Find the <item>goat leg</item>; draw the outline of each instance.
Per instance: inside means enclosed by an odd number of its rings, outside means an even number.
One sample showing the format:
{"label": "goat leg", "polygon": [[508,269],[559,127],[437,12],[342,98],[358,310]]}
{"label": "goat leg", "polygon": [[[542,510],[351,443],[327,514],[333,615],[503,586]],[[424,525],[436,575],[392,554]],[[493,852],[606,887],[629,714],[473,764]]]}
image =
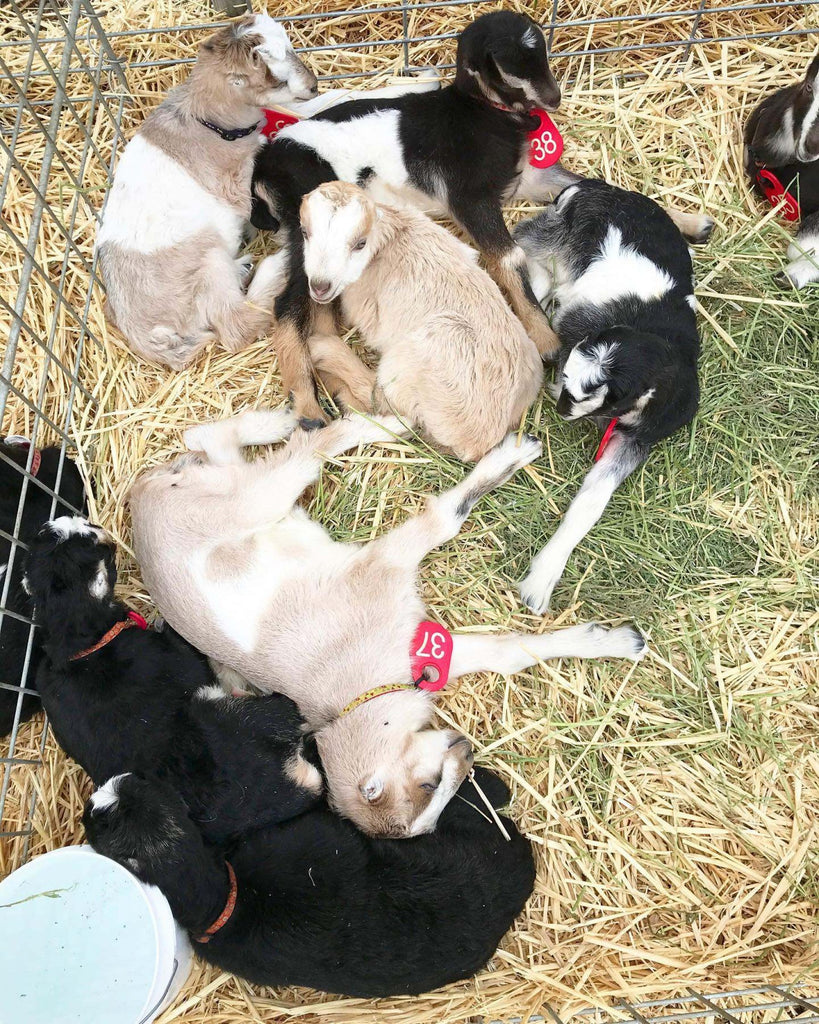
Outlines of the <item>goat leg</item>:
{"label": "goat leg", "polygon": [[505,675],[512,675],[545,660],[568,657],[575,658],[625,658],[639,660],[647,650],[643,636],[632,625],[606,629],[596,624],[584,624],[561,629],[545,634],[517,634],[497,635],[485,633],[453,634],[453,651],[450,669],[450,679],[476,672],[495,672]]}
{"label": "goat leg", "polygon": [[529,435],[523,435],[519,444],[517,434],[510,434],[502,442],[481,458],[472,471],[456,486],[429,499],[425,510],[382,537],[370,543],[369,548],[373,555],[393,565],[414,569],[427,553],[456,536],[473,507],[481,497],[507,480],[518,470],[538,458],[543,449],[540,441]]}

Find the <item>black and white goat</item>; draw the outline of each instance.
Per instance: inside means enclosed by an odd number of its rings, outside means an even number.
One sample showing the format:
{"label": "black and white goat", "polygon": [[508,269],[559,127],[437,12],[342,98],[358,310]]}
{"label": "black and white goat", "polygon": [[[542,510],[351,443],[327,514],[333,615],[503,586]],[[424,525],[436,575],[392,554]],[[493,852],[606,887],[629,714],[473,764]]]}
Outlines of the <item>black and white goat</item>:
{"label": "black and white goat", "polygon": [[777,91],[762,101],[753,112],[747,124],[745,134],[745,167],[757,190],[773,202],[778,201],[786,193],[790,196],[785,212],[789,220],[802,220],[796,238],[788,249],[789,266],[776,278],[778,282],[800,288],[809,283],[819,281],[819,54],[812,61],[802,81]]}
{"label": "black and white goat", "polygon": [[[405,842],[369,838],[325,808],[241,838],[228,853],[206,846],[179,796],[169,787],[128,774],[111,780],[87,803],[83,822],[91,845],[165,893],[177,922],[192,934],[200,957],[257,984],[275,986],[299,985],[343,995],[371,998],[424,992],[473,975],[487,962],[531,894],[535,873],[530,844],[507,818],[501,819],[510,838],[506,840],[484,809],[471,781],[465,781],[443,813],[436,833]],[[496,808],[508,802],[505,784],[484,769],[476,769],[476,780]]]}
{"label": "black and white goat", "polygon": [[[297,373],[297,357],[310,330],[311,306],[304,270],[298,211],[302,197],[326,181],[341,180],[363,186],[378,203],[412,206],[451,217],[469,234],[485,257],[488,270],[507,295],[513,308],[543,357],[555,358],[559,343],[531,290],[525,258],[506,227],[501,206],[515,198],[543,203],[580,178],[557,163],[544,168],[530,163],[530,133],[541,124],[533,109],[556,110],[562,96],[550,69],[544,33],[530,17],[510,11],[496,11],[480,16],[460,34],[455,82],[437,91],[376,100],[363,98],[335,106],[285,129],[258,152],[254,176],[254,195],[269,207],[265,210],[255,201],[253,223],[259,228],[269,227],[271,214],[286,232],[289,251],[288,284],[276,300],[277,332],[275,336],[285,391],[294,393],[296,415],[322,415],[316,404],[312,379],[305,372]],[[676,213],[681,229],[690,233],[692,241],[705,241],[714,223],[708,217]]]}
{"label": "black and white goat", "polygon": [[185,800],[204,837],[214,843],[250,829],[283,821],[315,805],[322,788],[319,771],[301,756],[302,721],[293,702],[278,694],[256,698],[227,696],[217,684],[206,659],[168,626],[161,632],[127,628],[136,624],[125,607],[112,598],[116,575],[114,546],[105,532],[78,517],[61,517],[46,524],[31,545],[25,574],[45,652],[37,673],[37,686],[58,743],[81,765],[98,785],[117,773],[137,771],[169,782]]}
{"label": "black and white goat", "polygon": [[[19,703],[18,723],[29,719],[41,706],[34,693],[35,675],[41,652],[36,632],[26,662],[32,613],[31,600],[22,585],[25,550],[55,507],[60,511],[85,512],[85,492],[82,478],[75,464],[56,447],[34,448],[24,438],[12,438],[0,443],[0,606],[3,610],[0,626],[0,737],[13,731]],[[13,548],[9,537],[17,537],[21,543]],[[27,468],[30,479],[24,474]]]}
{"label": "black and white goat", "polygon": [[618,485],[646,459],[654,445],[691,421],[698,407],[699,392],[697,370],[699,339],[696,325],[691,258],[684,239],[666,212],[647,197],[591,179],[566,189],[546,212],[519,225],[514,235],[532,263],[533,277],[540,273],[542,283],[550,285],[556,306],[554,321],[562,346],[555,388],[558,413],[566,420],[587,418],[605,431],[598,455],[554,536],[535,558],[520,590],[524,602],[539,614],[547,609],[553,588],[560,579],[571,553],[601,516]]}

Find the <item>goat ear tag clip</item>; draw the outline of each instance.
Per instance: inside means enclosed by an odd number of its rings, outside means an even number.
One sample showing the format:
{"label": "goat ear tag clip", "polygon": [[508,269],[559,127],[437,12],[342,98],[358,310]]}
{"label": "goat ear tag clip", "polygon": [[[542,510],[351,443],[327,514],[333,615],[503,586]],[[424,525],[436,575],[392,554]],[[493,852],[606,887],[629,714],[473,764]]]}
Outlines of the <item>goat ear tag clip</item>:
{"label": "goat ear tag clip", "polygon": [[[440,624],[430,621],[424,621],[418,626],[411,645],[411,665],[412,677],[420,689],[435,692],[443,689],[448,680],[453,647],[452,635]],[[424,678],[426,670],[433,670],[437,678],[431,679]]]}
{"label": "goat ear tag clip", "polygon": [[282,129],[290,125],[298,123],[300,119],[294,115],[277,110],[265,109],[263,112],[265,116],[265,122],[261,129],[261,133],[271,139],[275,137]]}
{"label": "goat ear tag clip", "polygon": [[800,208],[798,200],[784,188],[778,177],[766,168],[760,168],[757,172],[756,179],[759,186],[772,206],[777,206],[783,198],[786,202],[780,211],[787,222],[795,222],[800,220]]}
{"label": "goat ear tag clip", "polygon": [[531,115],[539,119],[538,127],[528,133],[529,145],[529,165],[539,168],[548,168],[558,162],[562,154],[564,146],[562,136],[546,111],[539,108],[531,110]]}

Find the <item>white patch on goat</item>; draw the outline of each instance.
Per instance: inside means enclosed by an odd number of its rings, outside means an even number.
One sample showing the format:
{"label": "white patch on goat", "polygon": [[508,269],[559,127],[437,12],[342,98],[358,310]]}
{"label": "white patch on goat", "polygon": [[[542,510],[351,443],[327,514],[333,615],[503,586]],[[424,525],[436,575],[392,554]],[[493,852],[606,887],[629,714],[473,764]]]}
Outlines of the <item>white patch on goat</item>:
{"label": "white patch on goat", "polygon": [[[342,570],[336,567],[355,556],[356,548],[334,543],[321,526],[313,521],[300,509],[295,509],[278,522],[269,524],[247,534],[237,534],[233,541],[253,540],[252,563],[241,571],[217,577],[208,564],[219,549],[219,542],[195,552],[190,571],[199,593],[203,595],[222,632],[244,652],[254,651],[259,643],[261,628],[274,595],[286,584],[310,577],[311,571],[319,577],[323,571],[330,573]],[[287,478],[288,469],[297,479],[304,466],[292,459],[292,463],[275,471],[281,493],[288,493],[295,488]]]}
{"label": "white patch on goat", "polygon": [[308,199],[310,234],[304,243],[304,268],[309,281],[322,280],[331,283],[331,291],[324,301],[330,301],[361,276],[370,260],[370,252],[367,244],[361,251],[353,251],[353,247],[360,237],[360,227],[366,215],[361,202],[355,197],[342,206],[337,206],[318,191]]}
{"label": "white patch on goat", "polygon": [[354,182],[363,165],[370,167],[391,186],[401,188],[408,183],[407,169],[403,160],[399,132],[399,111],[386,109],[339,123],[308,119],[287,127],[280,132],[277,139],[287,138],[314,149],[317,154],[332,165],[334,172],[340,180]]}
{"label": "white patch on goat", "polygon": [[285,761],[283,766],[286,775],[298,786],[316,794],[322,793],[323,781],[320,771],[312,764],[303,757],[301,753],[297,752]]}
{"label": "white patch on goat", "polygon": [[796,155],[798,160],[809,161],[816,158],[807,153],[805,146],[808,135],[819,117],[819,89],[814,88],[814,96],[808,111],[803,120],[799,137],[796,141]]}
{"label": "white patch on goat", "polygon": [[219,701],[227,698],[228,694],[218,685],[213,684],[209,685],[204,685],[198,688],[194,694],[194,699],[209,701]]}
{"label": "white patch on goat", "polygon": [[89,584],[89,593],[93,598],[101,600],[108,596],[110,592],[110,588],[108,580],[108,575],[106,565],[104,560],[100,560],[98,568],[94,578]]}
{"label": "white patch on goat", "polygon": [[282,62],[292,50],[292,45],[283,27],[271,17],[263,12],[256,15],[252,23],[240,27],[237,31],[237,36],[241,37],[250,34],[257,34],[263,36],[264,42],[255,48],[263,57]]}
{"label": "white patch on goat", "polygon": [[673,288],[674,283],[671,277],[651,260],[629,246],[623,245],[621,232],[617,227],[610,226],[598,254],[582,275],[573,282],[560,287],[557,292],[558,309],[557,323],[569,307],[579,304],[588,304],[599,307],[629,295],[633,295],[645,302],[660,298]]}
{"label": "white patch on goat", "polygon": [[112,777],[101,787],[94,792],[90,799],[91,808],[93,812],[98,812],[117,807],[119,800],[119,787],[121,782],[129,773],[123,773]]}
{"label": "white patch on goat", "polygon": [[137,134],[128,144],[120,159],[109,195],[103,221],[97,236],[97,247],[110,243],[145,254],[173,246],[203,231],[215,231],[232,253],[238,251],[243,225],[242,218],[225,202],[206,190],[177,162],[156,146]]}
{"label": "white patch on goat", "polygon": [[99,531],[84,518],[79,516],[61,516],[50,521],[46,524],[50,529],[62,542],[73,536],[86,536],[99,538]]}
{"label": "white patch on goat", "polygon": [[692,294],[689,295],[684,299],[691,309],[696,312],[698,308],[696,297]]}
{"label": "white patch on goat", "polygon": [[530,102],[539,103],[539,96],[529,80],[521,78],[503,70],[502,68],[498,67],[499,74],[503,81],[511,87],[521,91]]}
{"label": "white patch on goat", "polygon": [[785,272],[795,287],[800,288],[809,283],[819,281],[819,233],[801,233],[788,249],[788,258],[792,261],[787,267]]}
{"label": "white patch on goat", "polygon": [[655,393],[655,388],[650,388],[639,397],[635,402],[632,408],[627,413],[620,415],[618,419],[621,424],[628,426],[633,426],[641,420],[644,409]]}
{"label": "white patch on goat", "polygon": [[616,341],[609,343],[600,343],[590,350],[581,350],[578,345],[570,352],[563,370],[564,384],[574,398],[578,399],[588,396],[602,384],[618,348]]}
{"label": "white patch on goat", "polygon": [[532,49],[536,47],[538,39],[538,33],[534,26],[529,26],[521,38],[521,45],[525,48]]}

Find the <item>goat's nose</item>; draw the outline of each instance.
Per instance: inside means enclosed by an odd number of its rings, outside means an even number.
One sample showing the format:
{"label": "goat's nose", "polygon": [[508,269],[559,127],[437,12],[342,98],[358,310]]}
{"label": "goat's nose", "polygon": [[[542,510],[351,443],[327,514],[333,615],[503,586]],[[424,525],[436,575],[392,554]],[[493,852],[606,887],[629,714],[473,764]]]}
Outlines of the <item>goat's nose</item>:
{"label": "goat's nose", "polygon": [[314,296],[319,299],[326,297],[331,292],[331,282],[321,279],[311,279],[310,284],[310,289]]}

